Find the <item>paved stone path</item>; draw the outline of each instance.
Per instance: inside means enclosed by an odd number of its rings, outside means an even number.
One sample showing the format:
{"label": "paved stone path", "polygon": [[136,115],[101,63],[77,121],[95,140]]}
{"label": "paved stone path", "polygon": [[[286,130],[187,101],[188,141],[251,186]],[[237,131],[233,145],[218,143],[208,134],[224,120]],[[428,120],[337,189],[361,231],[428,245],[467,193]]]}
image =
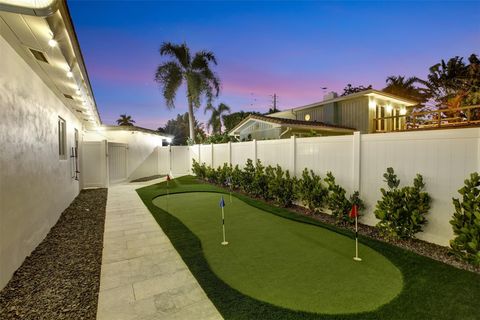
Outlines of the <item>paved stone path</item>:
{"label": "paved stone path", "polygon": [[168,239],[134,190],[138,187],[163,181],[159,179],[150,182],[113,185],[108,190],[100,288],[97,315],[98,320],[109,320],[192,319],[222,319],[220,314],[208,298]]}

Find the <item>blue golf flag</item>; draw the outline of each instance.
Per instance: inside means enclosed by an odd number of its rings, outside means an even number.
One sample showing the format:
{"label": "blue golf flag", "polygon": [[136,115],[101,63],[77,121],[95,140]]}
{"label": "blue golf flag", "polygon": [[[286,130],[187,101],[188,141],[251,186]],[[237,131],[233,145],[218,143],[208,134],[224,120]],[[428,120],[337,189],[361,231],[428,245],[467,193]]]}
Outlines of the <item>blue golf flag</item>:
{"label": "blue golf flag", "polygon": [[225,207],[225,204],[223,196],[222,195],[220,202],[219,201],[219,205],[221,208]]}

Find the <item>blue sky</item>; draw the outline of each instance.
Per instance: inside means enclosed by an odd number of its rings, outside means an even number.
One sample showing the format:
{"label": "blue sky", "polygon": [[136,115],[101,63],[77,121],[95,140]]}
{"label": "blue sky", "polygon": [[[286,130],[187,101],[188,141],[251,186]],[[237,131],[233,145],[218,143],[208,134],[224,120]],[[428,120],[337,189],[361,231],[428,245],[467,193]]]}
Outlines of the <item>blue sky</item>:
{"label": "blue sky", "polygon": [[[214,68],[222,81],[222,91],[216,103],[225,102],[235,111],[243,110],[267,111],[274,92],[279,96],[279,108],[288,108],[321,100],[324,94],[323,86],[340,93],[347,83],[355,85],[371,85],[379,89],[384,87],[386,77],[391,75],[426,76],[429,66],[454,56],[468,57],[471,53],[480,54],[480,2],[475,1],[373,2],[351,1],[310,2],[266,1],[255,2],[217,1],[202,2],[132,1],[91,1],[69,0],[69,5],[102,119],[106,123],[113,123],[123,112],[133,116],[137,125],[155,129],[177,114],[186,111],[185,91],[178,92],[175,110],[167,110],[157,85],[153,80],[156,66],[163,61],[158,52],[160,44],[165,41],[177,43],[186,42],[192,50],[212,50],[217,57],[218,65]],[[209,117],[200,109],[196,115],[202,122]]]}

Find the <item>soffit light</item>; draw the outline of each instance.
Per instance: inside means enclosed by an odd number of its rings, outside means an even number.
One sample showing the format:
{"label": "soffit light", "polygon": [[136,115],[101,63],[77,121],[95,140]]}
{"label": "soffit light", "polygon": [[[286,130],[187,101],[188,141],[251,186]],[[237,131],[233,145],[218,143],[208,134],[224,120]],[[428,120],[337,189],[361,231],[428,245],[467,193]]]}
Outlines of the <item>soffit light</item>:
{"label": "soffit light", "polygon": [[58,43],[55,39],[51,38],[53,39],[51,39],[48,41],[48,45],[51,47],[56,47]]}
{"label": "soffit light", "polygon": [[72,71],[68,71],[66,74],[68,78],[72,78],[73,76],[73,75]]}

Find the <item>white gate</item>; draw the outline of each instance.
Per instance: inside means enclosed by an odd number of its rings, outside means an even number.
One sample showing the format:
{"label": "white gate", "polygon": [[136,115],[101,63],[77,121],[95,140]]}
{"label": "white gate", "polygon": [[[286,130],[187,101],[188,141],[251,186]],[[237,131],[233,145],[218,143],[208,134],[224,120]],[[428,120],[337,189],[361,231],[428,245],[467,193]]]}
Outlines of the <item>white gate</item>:
{"label": "white gate", "polygon": [[108,153],[109,175],[109,183],[116,183],[121,182],[127,180],[128,176],[127,172],[127,153],[128,148],[127,144],[115,143],[108,142]]}
{"label": "white gate", "polygon": [[105,141],[86,141],[82,142],[81,165],[80,179],[84,188],[103,188],[108,187],[108,177],[106,155],[106,146],[107,142]]}

